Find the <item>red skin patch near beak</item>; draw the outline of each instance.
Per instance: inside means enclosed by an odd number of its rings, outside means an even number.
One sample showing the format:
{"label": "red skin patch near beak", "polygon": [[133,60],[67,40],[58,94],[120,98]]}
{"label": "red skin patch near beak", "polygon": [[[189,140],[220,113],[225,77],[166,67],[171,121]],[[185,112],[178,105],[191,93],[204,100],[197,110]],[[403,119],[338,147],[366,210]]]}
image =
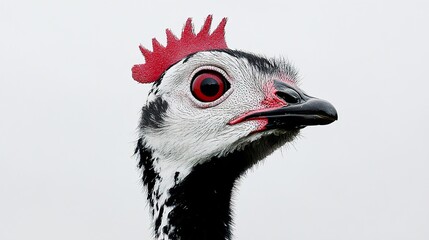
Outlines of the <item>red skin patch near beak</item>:
{"label": "red skin patch near beak", "polygon": [[259,109],[249,111],[237,117],[230,120],[229,125],[234,125],[243,122],[243,121],[254,120],[258,122],[258,128],[252,132],[259,132],[265,130],[266,126],[268,123],[268,119],[264,117],[246,119],[246,117],[252,114],[276,109],[281,108],[287,105],[287,102],[280,98],[276,94],[277,90],[274,87],[274,82],[269,82],[264,88],[263,90],[265,94],[265,98],[261,102],[261,108]]}

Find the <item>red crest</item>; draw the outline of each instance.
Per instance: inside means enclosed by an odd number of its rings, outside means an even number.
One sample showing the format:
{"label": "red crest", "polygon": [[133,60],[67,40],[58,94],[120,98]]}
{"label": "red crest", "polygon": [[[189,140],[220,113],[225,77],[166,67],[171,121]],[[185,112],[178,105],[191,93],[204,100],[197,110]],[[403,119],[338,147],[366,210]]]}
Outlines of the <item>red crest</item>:
{"label": "red crest", "polygon": [[141,83],[149,83],[157,81],[160,77],[168,68],[188,55],[197,52],[218,49],[227,49],[225,38],[225,27],[227,19],[223,18],[216,29],[210,34],[210,29],[212,21],[212,15],[208,15],[202,28],[198,34],[195,34],[193,28],[192,19],[188,18],[187,20],[180,39],[179,39],[168,29],[166,28],[167,44],[164,48],[154,37],[152,40],[153,50],[151,51],[140,45],[140,49],[145,59],[145,63],[134,65],[132,69],[132,75],[133,79]]}

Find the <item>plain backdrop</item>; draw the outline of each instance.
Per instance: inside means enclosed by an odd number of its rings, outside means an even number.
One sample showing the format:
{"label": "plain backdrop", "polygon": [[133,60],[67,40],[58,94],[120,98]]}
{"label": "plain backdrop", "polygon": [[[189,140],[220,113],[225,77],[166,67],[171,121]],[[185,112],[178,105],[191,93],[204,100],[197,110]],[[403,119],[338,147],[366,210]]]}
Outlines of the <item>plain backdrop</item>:
{"label": "plain backdrop", "polygon": [[180,32],[187,17],[193,17],[196,29],[200,28],[206,16],[213,13],[215,25],[224,16],[228,17],[226,37],[229,47],[270,56],[285,56],[299,69],[302,79],[301,87],[309,94],[329,100],[338,110],[340,120],[328,126],[306,128],[295,142],[276,152],[242,179],[234,198],[235,220],[234,239],[355,240],[404,239],[429,240],[429,150],[428,146],[429,122],[429,67],[429,4],[427,0],[389,1],[144,1],[79,0],[68,1],[23,1],[1,0],[0,7],[0,240],[30,239],[78,239],[83,240],[138,239],[151,240],[149,212],[133,153],[137,137],[137,124],[149,87],[132,81],[130,67],[144,61],[137,47],[140,43],[150,48],[151,37],[156,37],[165,44],[165,28],[171,28],[176,34]]}

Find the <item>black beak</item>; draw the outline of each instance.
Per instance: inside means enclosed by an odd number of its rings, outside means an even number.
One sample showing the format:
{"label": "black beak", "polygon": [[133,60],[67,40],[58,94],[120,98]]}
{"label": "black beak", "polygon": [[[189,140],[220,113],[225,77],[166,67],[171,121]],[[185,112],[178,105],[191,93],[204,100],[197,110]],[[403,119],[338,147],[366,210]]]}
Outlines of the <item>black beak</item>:
{"label": "black beak", "polygon": [[247,115],[245,120],[259,118],[264,118],[268,119],[268,124],[266,125],[266,129],[296,129],[303,128],[307,126],[318,125],[324,125],[329,124],[337,120],[338,118],[337,112],[333,105],[326,101],[308,96],[300,90],[280,81],[274,80],[274,86],[276,90],[276,95],[286,101],[287,105],[283,107],[264,111],[257,112]]}

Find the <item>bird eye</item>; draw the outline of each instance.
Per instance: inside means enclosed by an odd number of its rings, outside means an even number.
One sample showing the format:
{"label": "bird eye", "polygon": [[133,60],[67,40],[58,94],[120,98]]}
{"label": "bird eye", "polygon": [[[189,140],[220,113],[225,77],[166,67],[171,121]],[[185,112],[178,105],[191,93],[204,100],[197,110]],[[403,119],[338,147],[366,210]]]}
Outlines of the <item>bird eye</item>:
{"label": "bird eye", "polygon": [[210,102],[214,101],[219,98],[228,90],[230,86],[228,82],[223,75],[215,71],[204,71],[197,74],[193,79],[191,85],[191,92],[195,98],[202,102]]}

